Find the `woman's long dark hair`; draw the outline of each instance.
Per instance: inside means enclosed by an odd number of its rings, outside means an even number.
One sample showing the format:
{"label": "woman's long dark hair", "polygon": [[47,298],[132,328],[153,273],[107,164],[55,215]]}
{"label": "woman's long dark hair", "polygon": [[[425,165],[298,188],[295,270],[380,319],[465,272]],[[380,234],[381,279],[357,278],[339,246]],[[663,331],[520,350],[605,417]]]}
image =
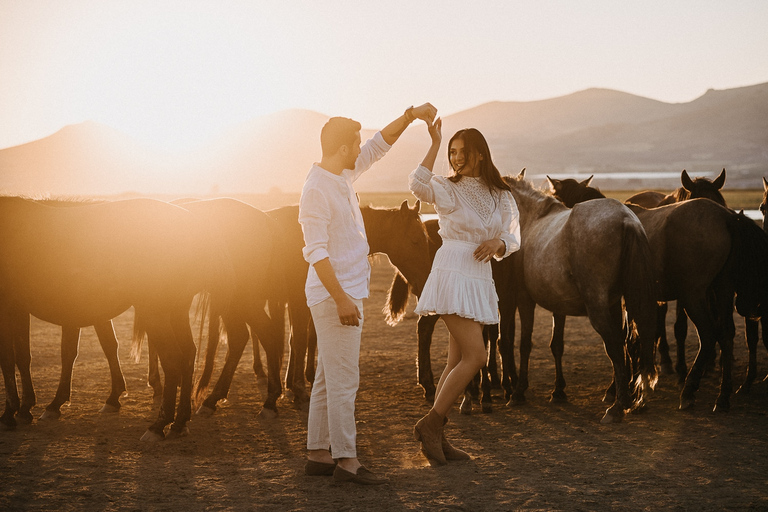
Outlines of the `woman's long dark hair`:
{"label": "woman's long dark hair", "polygon": [[448,160],[454,173],[448,179],[455,183],[461,180],[463,176],[460,172],[462,168],[454,168],[450,162],[450,153],[452,144],[456,140],[462,140],[464,143],[464,149],[466,157],[465,161],[472,158],[479,169],[479,174],[493,196],[494,190],[506,190],[511,192],[509,185],[503,180],[499,171],[494,164],[491,158],[490,150],[486,140],[479,130],[472,128],[467,128],[458,131],[451,138],[448,145]]}

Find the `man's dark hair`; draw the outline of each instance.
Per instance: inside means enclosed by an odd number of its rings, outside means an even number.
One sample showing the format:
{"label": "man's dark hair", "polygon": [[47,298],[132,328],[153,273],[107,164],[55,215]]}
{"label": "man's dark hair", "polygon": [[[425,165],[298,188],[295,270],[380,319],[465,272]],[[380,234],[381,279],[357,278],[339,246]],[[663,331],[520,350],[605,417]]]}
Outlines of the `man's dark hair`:
{"label": "man's dark hair", "polygon": [[321,131],[321,139],[322,155],[325,157],[334,155],[342,145],[352,145],[355,141],[356,135],[361,129],[361,124],[354,120],[342,117],[332,117],[324,126]]}

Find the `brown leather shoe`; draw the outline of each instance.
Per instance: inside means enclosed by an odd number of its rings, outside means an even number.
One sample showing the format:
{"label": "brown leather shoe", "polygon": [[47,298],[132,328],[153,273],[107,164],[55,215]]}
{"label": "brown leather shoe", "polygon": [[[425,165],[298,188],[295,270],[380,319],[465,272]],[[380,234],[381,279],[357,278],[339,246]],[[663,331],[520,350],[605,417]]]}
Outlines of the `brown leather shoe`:
{"label": "brown leather shoe", "polygon": [[[441,443],[442,449],[445,456],[446,460],[451,461],[470,460],[471,458],[469,454],[464,451],[452,446],[445,436],[445,433],[443,429]],[[448,418],[446,416],[443,423],[444,427],[448,422]]]}
{"label": "brown leather shoe", "polygon": [[311,476],[332,476],[336,467],[336,463],[327,463],[310,460],[307,460],[305,467],[305,474]]}
{"label": "brown leather shoe", "polygon": [[338,483],[351,482],[364,485],[378,485],[387,483],[390,481],[386,477],[378,476],[373,473],[363,466],[359,467],[356,474],[345,470],[337,465],[333,473],[334,481]]}

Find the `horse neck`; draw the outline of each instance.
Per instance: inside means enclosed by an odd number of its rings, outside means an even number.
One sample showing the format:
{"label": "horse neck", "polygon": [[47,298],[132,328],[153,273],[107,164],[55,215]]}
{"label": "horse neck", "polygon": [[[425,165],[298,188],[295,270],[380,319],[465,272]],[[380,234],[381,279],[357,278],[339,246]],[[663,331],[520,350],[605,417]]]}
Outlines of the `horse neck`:
{"label": "horse neck", "polygon": [[518,190],[513,186],[512,193],[518,207],[520,219],[520,223],[521,231],[527,230],[530,225],[540,219],[548,215],[565,210],[568,208],[554,197],[532,189],[526,191]]}
{"label": "horse neck", "polygon": [[369,254],[382,253],[387,253],[387,249],[392,236],[397,236],[397,233],[392,233],[391,210],[381,210],[370,207],[361,207],[361,211],[365,226],[366,235],[369,246]]}

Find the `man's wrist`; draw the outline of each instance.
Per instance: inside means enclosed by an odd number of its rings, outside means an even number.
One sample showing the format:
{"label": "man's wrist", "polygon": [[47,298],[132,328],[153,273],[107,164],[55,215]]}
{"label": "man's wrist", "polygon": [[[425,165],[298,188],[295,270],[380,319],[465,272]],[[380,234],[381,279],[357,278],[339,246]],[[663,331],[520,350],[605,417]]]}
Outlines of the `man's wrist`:
{"label": "man's wrist", "polygon": [[414,108],[413,106],[409,106],[404,112],[404,116],[406,120],[407,124],[413,122],[416,118],[413,112]]}

